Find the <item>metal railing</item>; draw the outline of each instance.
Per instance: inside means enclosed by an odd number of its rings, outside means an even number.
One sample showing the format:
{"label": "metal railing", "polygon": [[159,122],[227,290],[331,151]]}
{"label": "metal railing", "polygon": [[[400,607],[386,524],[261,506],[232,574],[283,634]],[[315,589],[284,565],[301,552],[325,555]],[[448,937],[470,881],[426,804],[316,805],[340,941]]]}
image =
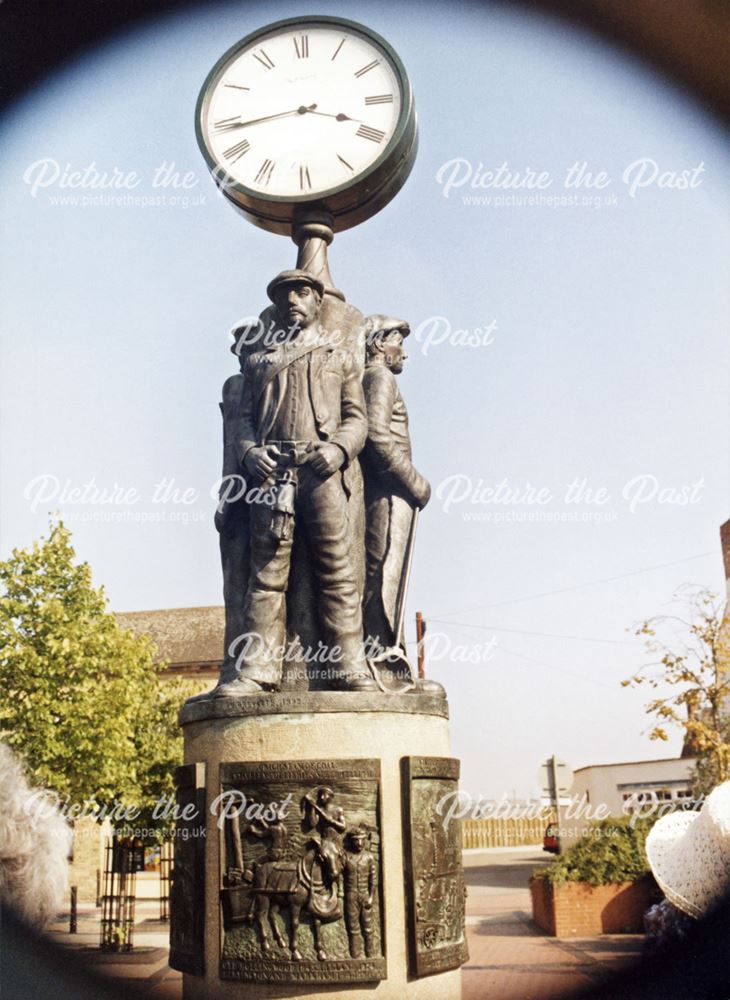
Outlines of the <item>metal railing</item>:
{"label": "metal railing", "polygon": [[108,839],[105,846],[105,860],[101,901],[100,947],[102,951],[128,952],[132,951],[136,895],[136,883],[135,856],[133,846],[124,842]]}
{"label": "metal railing", "polygon": [[160,857],[159,880],[160,893],[159,900],[160,907],[159,918],[162,921],[168,921],[170,917],[170,889],[171,873],[173,854],[173,841],[170,839],[164,841],[161,846]]}

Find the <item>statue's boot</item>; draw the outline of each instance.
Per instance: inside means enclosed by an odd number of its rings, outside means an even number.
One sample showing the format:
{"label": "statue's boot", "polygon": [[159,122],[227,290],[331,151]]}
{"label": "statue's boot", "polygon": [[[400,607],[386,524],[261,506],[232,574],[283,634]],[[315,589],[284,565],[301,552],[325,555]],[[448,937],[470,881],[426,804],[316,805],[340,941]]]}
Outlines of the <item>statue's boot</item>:
{"label": "statue's boot", "polygon": [[333,686],[335,690],[358,692],[368,693],[381,691],[379,686],[371,674],[365,670],[360,670],[351,672],[344,672],[334,681]]}
{"label": "statue's boot", "polygon": [[187,699],[185,705],[208,701],[216,697],[220,687],[224,686],[238,678],[238,672],[235,661],[230,661],[223,664],[216,687],[208,691],[202,692]]}
{"label": "statue's boot", "polygon": [[331,686],[336,690],[369,693],[375,693],[380,691],[380,687],[374,677],[372,669],[363,655],[362,641],[348,637],[337,639],[342,652],[341,662],[343,665],[334,679]]}
{"label": "statue's boot", "polygon": [[446,693],[444,687],[438,682],[432,679],[420,678],[416,678],[414,687],[409,689],[411,693],[424,694],[436,697],[446,697]]}
{"label": "statue's boot", "polygon": [[218,685],[212,693],[212,698],[229,697],[239,697],[257,694],[263,694],[272,689],[246,676],[239,676],[236,678],[226,683]]}
{"label": "statue's boot", "polygon": [[211,700],[214,697],[216,689],[215,688],[192,696],[186,700],[185,705],[188,705]]}

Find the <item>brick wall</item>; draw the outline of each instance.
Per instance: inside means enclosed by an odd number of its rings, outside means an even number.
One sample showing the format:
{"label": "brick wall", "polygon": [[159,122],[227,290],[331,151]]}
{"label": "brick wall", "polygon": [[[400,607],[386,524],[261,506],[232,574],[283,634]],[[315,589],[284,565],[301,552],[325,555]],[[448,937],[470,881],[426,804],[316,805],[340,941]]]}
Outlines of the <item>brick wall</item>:
{"label": "brick wall", "polygon": [[111,836],[111,825],[107,819],[102,825],[88,816],[74,822],[73,858],[69,871],[69,886],[78,886],[78,894],[77,898],[79,903],[95,903],[97,892],[97,871],[103,872],[103,849],[106,838]]}
{"label": "brick wall", "polygon": [[643,916],[647,909],[661,897],[652,877],[648,876],[638,881],[593,887],[585,883],[574,882],[555,887],[546,878],[533,878],[530,883],[534,921],[549,934],[561,938],[598,936],[603,933],[643,933]]}

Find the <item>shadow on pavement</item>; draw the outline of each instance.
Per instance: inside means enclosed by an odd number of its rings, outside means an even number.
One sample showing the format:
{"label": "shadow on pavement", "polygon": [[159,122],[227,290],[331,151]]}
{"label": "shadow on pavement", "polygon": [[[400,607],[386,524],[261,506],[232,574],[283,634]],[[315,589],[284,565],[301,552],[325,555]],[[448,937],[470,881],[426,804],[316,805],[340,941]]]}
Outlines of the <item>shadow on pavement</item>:
{"label": "shadow on pavement", "polygon": [[536,868],[542,867],[539,862],[530,859],[516,861],[501,865],[485,864],[464,869],[466,887],[473,886],[501,888],[528,888],[530,877]]}
{"label": "shadow on pavement", "polygon": [[544,937],[545,935],[527,915],[522,913],[507,914],[504,919],[489,919],[477,924],[470,926],[470,930],[473,935],[483,937]]}

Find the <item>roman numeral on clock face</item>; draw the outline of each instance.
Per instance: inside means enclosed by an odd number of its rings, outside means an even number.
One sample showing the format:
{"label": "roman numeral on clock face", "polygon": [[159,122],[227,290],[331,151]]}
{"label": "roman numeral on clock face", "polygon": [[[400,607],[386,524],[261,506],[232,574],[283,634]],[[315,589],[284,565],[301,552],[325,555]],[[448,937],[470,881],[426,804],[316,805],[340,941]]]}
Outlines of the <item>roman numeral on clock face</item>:
{"label": "roman numeral on clock face", "polygon": [[269,159],[265,159],[254,179],[256,183],[268,184],[271,178],[276,162]]}
{"label": "roman numeral on clock face", "polygon": [[300,165],[299,170],[300,189],[303,190],[307,189],[311,190],[312,184],[308,167],[304,165]]}
{"label": "roman numeral on clock face", "polygon": [[228,159],[229,159],[234,163],[250,149],[250,144],[248,140],[244,139],[238,143],[224,151],[223,155]]}
{"label": "roman numeral on clock face", "polygon": [[293,41],[297,58],[300,59],[309,57],[309,37],[305,34],[298,38],[294,36]]}
{"label": "roman numeral on clock face", "polygon": [[346,38],[343,38],[338,45],[333,54],[331,58],[331,62],[335,60],[346,40]]}
{"label": "roman numeral on clock face", "polygon": [[339,154],[336,154],[339,161],[349,170],[354,173],[354,167],[346,160]]}
{"label": "roman numeral on clock face", "polygon": [[261,49],[260,52],[254,52],[253,55],[256,60],[260,63],[267,69],[272,69],[275,65],[274,63],[265,51],[266,50]]}
{"label": "roman numeral on clock face", "polygon": [[381,143],[385,136],[385,132],[365,125],[361,125],[355,134],[359,137],[365,138],[377,143]]}
{"label": "roman numeral on clock face", "polygon": [[223,133],[238,128],[242,122],[240,116],[232,117],[214,122],[214,128],[216,132]]}
{"label": "roman numeral on clock face", "polygon": [[378,95],[365,97],[365,103],[367,106],[392,103],[393,101],[393,94],[387,94],[385,95]]}
{"label": "roman numeral on clock face", "polygon": [[354,77],[360,78],[379,64],[380,60],[376,59],[359,70],[355,72]]}

